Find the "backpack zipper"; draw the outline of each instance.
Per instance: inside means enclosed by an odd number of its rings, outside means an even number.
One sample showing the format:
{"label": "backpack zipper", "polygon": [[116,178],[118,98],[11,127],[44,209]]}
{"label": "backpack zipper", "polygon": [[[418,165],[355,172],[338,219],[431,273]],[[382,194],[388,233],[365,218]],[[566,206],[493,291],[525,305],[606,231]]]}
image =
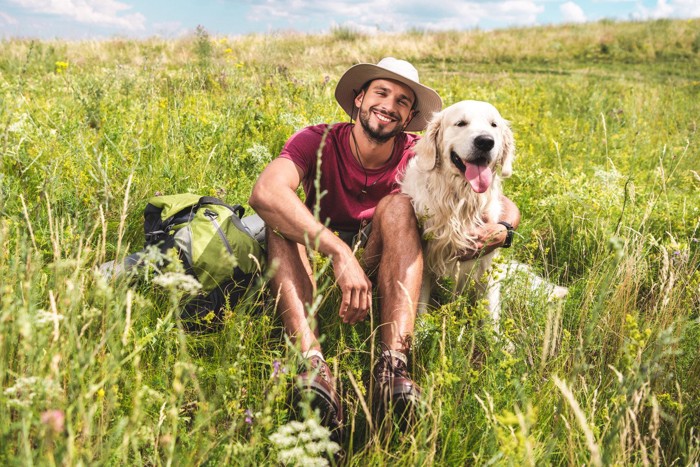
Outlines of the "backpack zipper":
{"label": "backpack zipper", "polygon": [[214,226],[217,232],[224,244],[228,253],[232,256],[234,254],[233,250],[227,238],[223,232],[217,220],[218,214],[210,209],[205,209],[204,215],[207,217]]}

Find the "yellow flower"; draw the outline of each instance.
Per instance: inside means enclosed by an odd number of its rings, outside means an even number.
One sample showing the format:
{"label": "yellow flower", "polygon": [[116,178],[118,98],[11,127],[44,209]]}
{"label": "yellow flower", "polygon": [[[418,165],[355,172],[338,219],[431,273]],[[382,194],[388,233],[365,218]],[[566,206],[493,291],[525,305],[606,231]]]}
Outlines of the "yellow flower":
{"label": "yellow flower", "polygon": [[55,72],[59,74],[64,72],[68,67],[69,63],[61,61],[56,61],[55,64]]}
{"label": "yellow flower", "polygon": [[100,388],[97,392],[97,398],[101,400],[102,399],[104,398],[105,394],[105,390],[102,388]]}

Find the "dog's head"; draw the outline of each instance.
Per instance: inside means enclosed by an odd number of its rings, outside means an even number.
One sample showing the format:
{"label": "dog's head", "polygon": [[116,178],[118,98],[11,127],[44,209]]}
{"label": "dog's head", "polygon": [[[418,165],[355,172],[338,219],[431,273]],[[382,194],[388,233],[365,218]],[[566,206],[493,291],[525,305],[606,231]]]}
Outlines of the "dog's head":
{"label": "dog's head", "polygon": [[434,115],[428,126],[425,134],[416,147],[419,168],[424,171],[439,170],[460,173],[477,193],[484,193],[492,183],[494,170],[500,166],[502,177],[509,177],[512,173],[512,165],[515,151],[513,135],[508,122],[504,119],[493,105],[485,102],[467,100],[459,102]]}

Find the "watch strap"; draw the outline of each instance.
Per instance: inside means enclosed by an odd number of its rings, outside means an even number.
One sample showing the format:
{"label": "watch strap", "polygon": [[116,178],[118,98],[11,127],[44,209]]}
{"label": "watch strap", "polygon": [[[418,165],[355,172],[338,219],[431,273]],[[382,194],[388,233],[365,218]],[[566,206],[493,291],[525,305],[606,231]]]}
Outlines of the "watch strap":
{"label": "watch strap", "polygon": [[514,234],[514,229],[512,225],[507,222],[503,221],[500,221],[497,223],[502,225],[507,228],[506,238],[502,247],[503,248],[510,248],[512,245]]}

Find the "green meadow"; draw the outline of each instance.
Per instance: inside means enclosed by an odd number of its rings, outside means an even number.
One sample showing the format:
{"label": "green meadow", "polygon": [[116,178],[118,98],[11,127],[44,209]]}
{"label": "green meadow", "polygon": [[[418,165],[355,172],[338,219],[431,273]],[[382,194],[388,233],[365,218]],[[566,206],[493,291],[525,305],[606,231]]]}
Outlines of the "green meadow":
{"label": "green meadow", "polygon": [[[4,465],[259,465],[340,463],[344,465],[690,465],[700,463],[700,20],[629,23],[605,22],[560,27],[368,36],[344,28],[315,36],[287,33],[217,38],[201,28],[190,37],[170,40],[44,41],[2,40],[0,48],[0,461]],[[407,59],[419,68],[422,82],[438,90],[447,105],[467,98],[492,102],[511,123],[517,146],[514,174],[503,186],[523,214],[512,249],[501,252],[504,259],[525,263],[547,279],[570,288],[566,301],[550,303],[518,279],[506,285],[499,339],[483,321],[485,307],[460,297],[418,318],[411,368],[424,393],[418,420],[407,432],[375,425],[370,415],[369,369],[376,356],[377,341],[370,322],[348,327],[337,318],[339,295],[323,257],[317,261],[318,295],[314,308],[320,318],[325,354],[340,383],[348,424],[340,458],[322,454],[331,446],[309,411],[293,416],[286,401],[296,372],[297,353],[284,337],[263,277],[257,290],[226,310],[220,330],[207,334],[185,333],[178,314],[187,292],[175,282],[106,280],[97,267],[143,247],[143,208],[151,195],[192,192],[246,205],[255,178],[293,132],[309,124],[348,120],[332,96],[338,77],[353,63],[376,62],[386,55]]]}

